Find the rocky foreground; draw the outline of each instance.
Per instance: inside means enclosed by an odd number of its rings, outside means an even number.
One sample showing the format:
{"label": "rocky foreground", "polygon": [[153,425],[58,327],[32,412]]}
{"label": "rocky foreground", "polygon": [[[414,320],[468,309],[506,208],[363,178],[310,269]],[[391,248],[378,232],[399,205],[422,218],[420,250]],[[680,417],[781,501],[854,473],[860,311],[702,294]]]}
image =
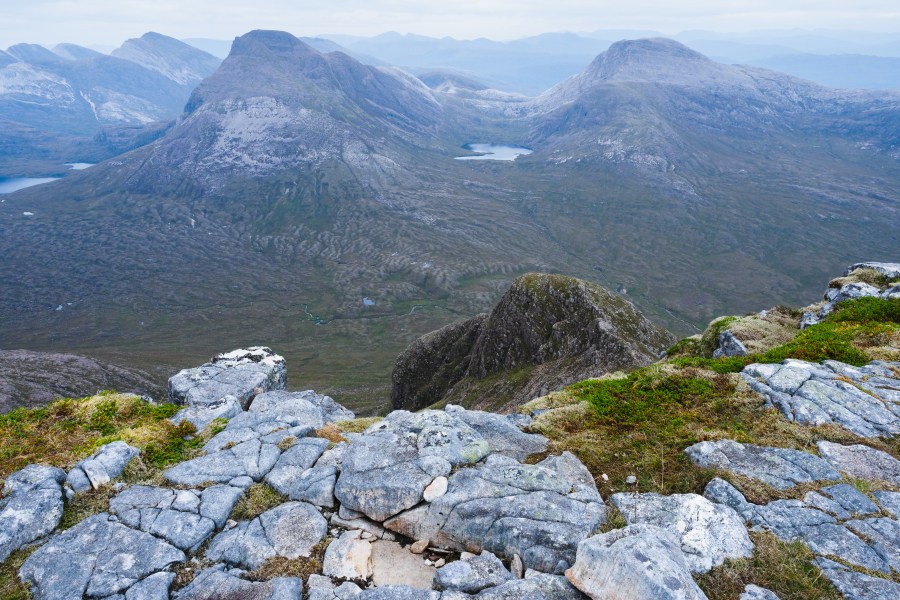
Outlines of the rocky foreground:
{"label": "rocky foreground", "polygon": [[[396,599],[461,600],[617,598],[705,599],[693,576],[754,553],[750,531],[766,531],[785,541],[799,540],[815,553],[817,567],[846,598],[900,598],[900,460],[865,444],[843,445],[820,440],[815,453],[722,440],[701,442],[684,449],[691,462],[720,472],[702,494],[614,493],[605,503],[589,470],[568,451],[536,462],[528,457],[546,454],[548,439],[526,431],[533,418],[527,414],[500,415],[449,405],[443,410],[395,411],[361,431],[329,440],[332,424],[354,418],[349,410],[314,392],[286,392],[285,361],[265,347],[229,352],[200,367],[182,371],[169,381],[170,400],[186,405],[172,420],[192,422],[199,430],[228,418],[227,424],[206,443],[203,454],[165,470],[158,485],[129,485],[115,482],[139,450],[121,441],[109,444],[68,470],[33,464],[7,477],[0,507],[0,558],[29,545],[37,546],[18,571],[34,598],[44,600],[95,598],[134,600],[180,599]],[[900,431],[900,363],[876,362],[860,369],[833,361],[822,364],[788,361],[780,365],[751,364],[743,374],[761,392],[760,405],[775,405],[790,418],[810,425],[826,417],[857,432],[861,438],[891,437]],[[115,485],[108,509],[55,534],[67,502],[87,491]],[[265,482],[287,499],[248,520],[231,520],[234,505],[258,482]],[[752,504],[728,481],[733,475],[781,490],[805,489],[803,498]],[[773,592],[748,584],[740,600],[777,599]],[[294,564],[304,576],[267,576],[277,564]]]}

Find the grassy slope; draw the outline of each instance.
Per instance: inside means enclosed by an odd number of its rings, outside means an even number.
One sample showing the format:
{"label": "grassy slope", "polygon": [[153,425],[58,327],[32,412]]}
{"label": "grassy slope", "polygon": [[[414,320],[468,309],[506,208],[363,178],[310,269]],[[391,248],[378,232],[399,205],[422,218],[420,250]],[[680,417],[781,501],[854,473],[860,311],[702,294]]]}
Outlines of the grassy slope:
{"label": "grassy slope", "polygon": [[[549,455],[567,450],[576,454],[593,474],[604,496],[621,491],[700,494],[713,476],[723,477],[737,486],[751,502],[762,503],[778,498],[800,498],[809,489],[802,486],[782,492],[742,477],[694,466],[682,451],[689,445],[706,440],[733,439],[739,442],[793,448],[815,453],[815,441],[822,439],[843,443],[865,443],[900,458],[900,440],[864,440],[836,425],[811,428],[787,421],[776,409],[766,409],[736,372],[751,362],[777,362],[789,357],[811,360],[835,359],[858,365],[871,361],[870,349],[884,350],[885,343],[896,345],[900,328],[900,300],[863,299],[847,302],[824,322],[798,333],[794,339],[767,352],[746,357],[717,359],[686,357],[671,359],[630,373],[583,381],[526,405],[523,410],[551,409],[536,418],[531,428],[551,439]],[[836,590],[809,563],[812,555],[804,545],[782,543],[769,534],[753,534],[756,550],[751,559],[730,562],[698,579],[710,598],[735,598],[748,582],[772,589],[783,599],[837,598]],[[846,480],[865,492],[871,488],[865,481]],[[639,479],[635,489],[624,483],[629,474]]]}

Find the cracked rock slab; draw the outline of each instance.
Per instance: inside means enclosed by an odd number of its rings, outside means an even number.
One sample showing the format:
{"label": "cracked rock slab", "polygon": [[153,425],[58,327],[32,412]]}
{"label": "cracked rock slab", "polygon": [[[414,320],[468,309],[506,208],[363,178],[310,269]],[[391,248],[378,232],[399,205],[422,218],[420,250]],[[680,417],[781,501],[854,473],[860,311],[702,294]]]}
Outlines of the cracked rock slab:
{"label": "cracked rock slab", "polygon": [[[491,455],[484,463],[472,468],[464,468],[449,476],[448,492],[430,503],[420,505],[385,522],[386,527],[416,540],[428,539],[433,546],[476,553],[486,550],[508,559],[519,554],[526,567],[549,573],[562,573],[574,560],[577,543],[590,535],[606,520],[606,507],[596,490],[585,467],[571,454],[565,453],[559,457],[553,457],[535,465],[525,465],[500,455]],[[582,476],[572,477],[572,472],[578,472]]]}
{"label": "cracked rock slab", "polygon": [[856,600],[894,600],[900,596],[900,585],[892,581],[868,575],[854,571],[841,564],[821,557],[816,559],[816,563],[825,575],[845,598]]}
{"label": "cracked rock slab", "polygon": [[72,528],[54,536],[26,560],[19,572],[23,581],[29,584],[36,599],[79,600],[84,596],[101,598],[123,592],[146,577],[185,560],[185,554],[173,546],[147,533],[134,530],[114,520],[106,512],[89,517]]}
{"label": "cracked rock slab", "polygon": [[896,394],[900,384],[892,371],[883,370],[884,363],[877,362],[858,368],[835,361],[824,361],[821,365],[798,360],[788,359],[779,365],[765,364],[753,364],[744,368],[742,375],[751,387],[777,408],[791,421],[812,426],[835,423],[862,437],[892,437],[900,433],[900,394]]}
{"label": "cracked rock slab", "polygon": [[647,523],[665,528],[675,534],[680,541],[682,552],[691,571],[704,573],[730,559],[745,558],[752,555],[753,546],[742,519],[735,510],[721,504],[715,504],[702,496],[694,494],[678,494],[667,496],[651,493],[639,494],[620,493],[612,495],[612,501],[629,524]]}
{"label": "cracked rock slab", "polygon": [[882,481],[895,485],[900,485],[900,462],[888,453],[861,444],[855,445],[843,445],[825,441],[818,441],[817,447],[821,456],[837,469],[852,477],[873,481]]}
{"label": "cracked rock slab", "polygon": [[828,462],[816,456],[802,451],[744,444],[729,440],[701,442],[688,447],[685,451],[691,460],[699,466],[727,470],[760,481],[780,490],[788,489],[802,483],[837,480],[841,476]]}
{"label": "cracked rock slab", "polygon": [[63,491],[61,485],[65,480],[66,476],[65,472],[58,468],[42,465],[29,465],[24,468],[11,474],[3,483],[4,496],[0,501],[0,562],[5,561],[9,554],[27,544],[52,532],[60,522],[64,508]]}
{"label": "cracked rock slab", "polygon": [[136,485],[125,489],[110,500],[110,512],[117,515],[124,524],[165,539],[180,549],[194,551],[219,527],[223,525],[234,505],[243,493],[242,489],[223,485],[210,487],[202,491],[188,490],[177,490],[152,486]]}
{"label": "cracked rock slab", "polygon": [[323,539],[327,531],[327,523],[317,509],[311,505],[303,502],[288,502],[263,513],[252,520],[239,523],[233,528],[222,532],[214,537],[206,552],[206,559],[253,570],[260,567],[269,559],[277,556],[292,559],[310,556],[314,546]]}
{"label": "cracked rock slab", "polygon": [[680,541],[672,532],[654,525],[640,524],[594,536],[579,543],[575,565],[565,572],[567,579],[577,588],[594,600],[617,598],[625,600],[639,600],[652,598],[656,600],[706,600],[705,596],[693,579],[688,565],[680,548]]}
{"label": "cracked rock slab", "polygon": [[283,577],[275,578],[265,582],[253,582],[243,579],[226,571],[224,565],[218,565],[201,571],[191,583],[181,590],[173,594],[172,600],[301,600],[303,589],[302,579],[293,577]]}
{"label": "cracked rock slab", "polygon": [[512,573],[507,570],[499,558],[486,551],[477,556],[452,562],[436,570],[434,581],[434,587],[439,590],[445,590],[458,591],[471,594],[479,592],[487,588],[494,587],[514,579]]}
{"label": "cracked rock slab", "polygon": [[328,441],[322,438],[302,438],[284,451],[265,479],[274,489],[294,500],[303,500],[322,507],[333,508],[335,504],[334,489],[337,478],[337,469],[333,466],[314,467],[328,445]]}

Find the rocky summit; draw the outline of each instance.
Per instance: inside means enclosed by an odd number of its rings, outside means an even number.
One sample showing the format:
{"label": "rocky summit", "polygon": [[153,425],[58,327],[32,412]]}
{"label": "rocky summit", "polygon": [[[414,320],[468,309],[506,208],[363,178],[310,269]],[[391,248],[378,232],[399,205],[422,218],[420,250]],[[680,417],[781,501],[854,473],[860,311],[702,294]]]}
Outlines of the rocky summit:
{"label": "rocky summit", "polygon": [[567,276],[532,273],[515,280],[491,313],[453,324],[419,338],[399,357],[393,370],[391,400],[394,408],[419,409],[441,402],[454,401],[468,405],[485,406],[485,397],[494,398],[490,408],[508,408],[559,387],[585,378],[646,365],[656,360],[662,350],[674,341],[669,333],[650,322],[626,299],[595,284]]}
{"label": "rocky summit", "polygon": [[[682,341],[652,365],[654,346],[667,339],[624,300],[575,280],[552,276],[522,277],[495,312],[470,323],[477,334],[466,337],[469,373],[508,368],[527,358],[553,365],[562,358],[601,369],[631,369],[565,385],[504,415],[443,402],[440,407],[361,418],[323,393],[288,390],[285,358],[263,345],[223,352],[200,366],[181,370],[168,379],[168,402],[156,404],[135,396],[109,394],[66,400],[0,417],[5,477],[0,505],[0,589],[8,598],[139,600],[346,600],[566,600],[622,598],[637,600],[829,598],[885,600],[900,597],[900,396],[900,361],[885,358],[900,329],[897,299],[875,296],[838,301],[821,321],[800,329],[801,311],[795,311],[794,337],[781,346],[737,356],[706,357],[698,345]],[[10,439],[22,440],[22,458],[5,452]]]}

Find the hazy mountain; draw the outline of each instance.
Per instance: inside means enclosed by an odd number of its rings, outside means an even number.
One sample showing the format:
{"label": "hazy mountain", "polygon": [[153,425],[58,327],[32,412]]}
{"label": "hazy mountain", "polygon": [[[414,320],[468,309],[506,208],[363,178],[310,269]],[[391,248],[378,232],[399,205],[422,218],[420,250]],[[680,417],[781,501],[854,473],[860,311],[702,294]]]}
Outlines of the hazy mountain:
{"label": "hazy mountain", "polygon": [[[94,139],[104,127],[144,125],[173,118],[180,114],[193,89],[200,80],[214,71],[220,61],[177,40],[156,34],[148,34],[138,40],[130,40],[115,52],[121,56],[110,56],[72,45],[59,45],[56,53],[33,44],[19,44],[8,49],[8,55],[18,59],[0,68],[0,119],[11,124],[0,135],[0,147],[17,146],[14,153],[0,153],[0,175],[22,168],[23,159],[34,171],[27,175],[65,171],[62,162],[83,161],[91,162],[112,156],[109,146]],[[37,131],[39,135],[19,136],[21,131]],[[76,156],[63,153],[74,148],[80,149]],[[50,142],[39,147],[40,138]],[[60,152],[51,152],[55,144]]]}
{"label": "hazy mountain", "polygon": [[[354,52],[332,40],[321,37],[299,37],[300,40],[320,52],[326,53],[331,52],[342,52],[351,56],[360,62],[374,66],[385,66],[389,64],[373,57]],[[189,38],[182,41],[188,44],[220,58],[228,57],[233,41],[201,38]]]}
{"label": "hazy mountain", "polygon": [[[363,65],[344,53],[321,53],[285,32],[253,32],[237,39],[227,60],[191,94],[185,114],[157,141],[56,183],[11,194],[0,205],[0,278],[13,293],[0,297],[0,337],[17,346],[39,349],[64,348],[135,365],[203,359],[218,349],[264,340],[304,368],[292,385],[322,388],[358,405],[385,401],[389,365],[410,340],[432,329],[488,309],[513,277],[526,271],[562,272],[594,280],[620,293],[679,333],[692,331],[718,314],[736,314],[762,306],[808,303],[818,297],[822,278],[859,257],[889,259],[900,251],[898,221],[900,102],[896,94],[837,91],[765,69],[721,65],[670,39],[616,43],[581,72],[536,99],[439,83],[432,89],[401,71]],[[453,160],[468,142],[526,144],[535,152],[512,163]]]}
{"label": "hazy mountain", "polygon": [[161,74],[172,81],[187,86],[194,86],[217,69],[221,61],[213,55],[201,51],[178,40],[151,31],[136,39],[129,39],[119,48],[112,52],[113,56],[125,59]]}

